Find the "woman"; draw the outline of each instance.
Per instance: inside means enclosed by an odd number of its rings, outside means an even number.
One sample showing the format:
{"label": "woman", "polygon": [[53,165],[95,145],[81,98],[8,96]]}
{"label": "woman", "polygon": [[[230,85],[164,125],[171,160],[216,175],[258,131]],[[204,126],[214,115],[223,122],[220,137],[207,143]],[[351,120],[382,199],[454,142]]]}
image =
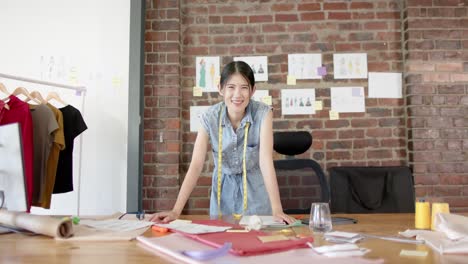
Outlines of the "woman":
{"label": "woman", "polygon": [[211,143],[215,166],[212,179],[212,185],[210,205],[210,215],[272,215],[288,223],[292,223],[296,220],[283,213],[272,155],[273,149],[272,121],[273,117],[271,108],[265,104],[250,99],[256,90],[253,71],[246,62],[236,61],[226,65],[221,74],[219,92],[224,101],[212,106],[201,116],[202,126],[198,132],[194,147],[191,163],[172,211],[156,213],[151,220],[156,221],[168,222],[178,218],[184,206],[196,184],[203,167],[209,142]]}

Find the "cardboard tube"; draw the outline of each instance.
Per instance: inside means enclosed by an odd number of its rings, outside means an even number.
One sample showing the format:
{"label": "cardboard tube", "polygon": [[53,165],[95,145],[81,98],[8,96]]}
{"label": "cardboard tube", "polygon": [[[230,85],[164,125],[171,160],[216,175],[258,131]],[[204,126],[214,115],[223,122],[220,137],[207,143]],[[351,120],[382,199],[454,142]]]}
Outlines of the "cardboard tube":
{"label": "cardboard tube", "polygon": [[20,212],[16,212],[4,210],[0,210],[0,224],[8,226],[15,228],[20,228],[36,233],[59,238],[67,238],[73,236],[73,226],[72,222],[70,218],[65,218],[61,219],[48,216],[40,215],[34,215],[26,213]]}

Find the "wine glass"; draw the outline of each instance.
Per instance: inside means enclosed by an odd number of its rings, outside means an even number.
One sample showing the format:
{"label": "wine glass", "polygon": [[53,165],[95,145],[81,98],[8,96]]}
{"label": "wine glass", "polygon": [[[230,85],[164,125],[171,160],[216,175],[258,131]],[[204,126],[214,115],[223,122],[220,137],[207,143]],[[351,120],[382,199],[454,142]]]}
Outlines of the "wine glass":
{"label": "wine glass", "polygon": [[309,228],[315,233],[324,233],[328,232],[332,230],[332,223],[330,211],[328,203],[312,203],[311,208],[310,215]]}

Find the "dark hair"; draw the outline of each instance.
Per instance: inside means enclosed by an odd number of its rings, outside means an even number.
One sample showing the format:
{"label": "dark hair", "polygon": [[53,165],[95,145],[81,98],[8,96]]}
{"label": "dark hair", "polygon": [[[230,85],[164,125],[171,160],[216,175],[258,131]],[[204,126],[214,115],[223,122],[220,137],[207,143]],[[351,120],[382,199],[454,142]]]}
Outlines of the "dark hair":
{"label": "dark hair", "polygon": [[242,75],[249,83],[250,84],[250,88],[253,89],[255,82],[254,74],[251,68],[248,64],[243,61],[232,61],[225,66],[221,72],[220,81],[221,89],[225,85],[229,78],[234,74],[238,73]]}

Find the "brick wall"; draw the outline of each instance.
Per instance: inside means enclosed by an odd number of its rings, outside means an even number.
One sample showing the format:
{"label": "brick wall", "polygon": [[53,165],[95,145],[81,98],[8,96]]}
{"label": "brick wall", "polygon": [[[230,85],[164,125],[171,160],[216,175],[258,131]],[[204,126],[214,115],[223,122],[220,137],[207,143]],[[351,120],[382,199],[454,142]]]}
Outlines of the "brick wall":
{"label": "brick wall", "polygon": [[449,202],[452,211],[468,210],[468,66],[468,1],[459,0],[451,1],[436,0],[432,1],[422,0],[407,1],[405,12],[405,74],[407,94],[409,149],[410,162],[414,169],[417,196],[437,197],[436,200]]}
{"label": "brick wall", "polygon": [[180,103],[181,99],[180,78],[180,60],[181,54],[180,31],[180,10],[179,1],[166,0],[162,1],[152,1],[146,0],[145,40],[144,101],[144,159],[143,182],[143,208],[147,210],[164,210],[171,209],[175,201],[179,188],[180,151],[182,144],[180,131],[181,121]]}
{"label": "brick wall", "polygon": [[[231,61],[233,56],[263,55],[268,56],[269,81],[257,83],[257,89],[267,89],[273,98],[275,131],[288,130],[309,130],[314,138],[313,147],[300,157],[312,158],[320,163],[324,169],[339,165],[404,165],[420,156],[429,155],[425,148],[414,149],[414,144],[410,144],[412,156],[408,156],[408,137],[414,143],[415,122],[419,122],[426,126],[426,133],[431,134],[433,123],[412,119],[406,120],[406,107],[412,118],[414,111],[429,111],[424,93],[430,91],[438,95],[435,87],[426,89],[419,69],[412,75],[410,65],[403,66],[402,23],[405,17],[409,21],[416,17],[410,13],[414,1],[406,0],[410,3],[404,8],[399,0],[365,1],[197,1],[160,0],[147,2],[145,44],[145,131],[144,210],[163,210],[171,208],[189,164],[196,134],[189,132],[189,106],[215,104],[221,99],[217,93],[204,94],[200,97],[193,97],[192,88],[195,83],[195,56],[221,56],[222,66]],[[329,120],[328,113],[330,109],[330,86],[364,86],[367,94],[367,80],[333,80],[332,54],[338,52],[366,52],[368,56],[368,70],[373,71],[409,72],[405,75],[408,83],[421,82],[419,88],[408,85],[409,91],[414,94],[404,99],[366,99],[366,113],[348,113],[340,115],[340,120]],[[286,86],[287,55],[291,53],[321,53],[323,62],[328,69],[328,75],[322,80],[298,80],[297,86]],[[324,110],[318,111],[315,115],[281,116],[280,89],[287,88],[315,88],[317,100],[324,101]],[[207,213],[213,163],[209,152],[200,180],[186,207],[186,213]],[[446,88],[445,93],[439,100],[439,113],[459,115],[462,104],[467,104],[465,84],[460,84],[459,94],[446,94],[454,88]],[[418,194],[441,196],[441,191],[434,192],[435,181],[421,183],[421,179],[438,179],[438,174],[425,175],[431,164],[427,161],[414,163],[418,181]],[[467,149],[466,120],[463,116],[452,117],[453,130],[444,132],[459,135],[458,150],[450,150],[461,158]],[[288,186],[290,182],[280,177],[281,191],[285,204],[295,204],[296,193]],[[457,187],[461,197],[467,194],[467,180],[454,172],[446,179]],[[406,59],[408,63],[421,52],[426,46],[420,43],[418,48],[408,45]],[[440,63],[441,73],[451,67],[463,67],[459,71],[462,75],[468,66],[459,59],[458,64]],[[466,32],[460,29],[458,41],[460,50],[467,47]],[[468,171],[465,161],[450,161],[459,164],[453,166]],[[447,42],[447,56],[455,56],[449,48],[456,44]],[[448,153],[439,151],[440,161],[444,157],[454,159]],[[410,22],[404,33],[411,34],[413,26]],[[164,143],[159,143],[159,132],[164,132]],[[467,78],[453,73],[450,78]],[[447,148],[455,148],[456,143],[447,143]],[[454,97],[458,97],[457,104],[450,103]],[[301,181],[302,177],[297,177],[290,183]],[[423,41],[422,34],[418,37],[414,40]],[[458,26],[462,25],[463,19],[458,19]],[[414,100],[420,100],[422,105],[417,105]],[[284,158],[276,153],[275,158]],[[426,19],[431,16],[427,10]],[[417,62],[424,59],[413,59]]]}

